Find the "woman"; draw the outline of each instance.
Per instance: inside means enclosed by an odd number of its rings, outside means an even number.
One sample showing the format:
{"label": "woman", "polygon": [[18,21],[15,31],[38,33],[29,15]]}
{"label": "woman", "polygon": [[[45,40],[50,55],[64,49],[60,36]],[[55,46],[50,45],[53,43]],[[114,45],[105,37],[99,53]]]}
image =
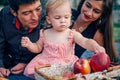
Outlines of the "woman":
{"label": "woman", "polygon": [[[82,35],[88,38],[93,38],[95,40],[106,49],[107,54],[110,56],[111,61],[117,61],[118,57],[118,54],[114,44],[113,36],[112,32],[113,34],[113,30],[112,13],[112,2],[113,4],[112,0],[81,0],[78,7],[78,16],[72,28],[81,33],[82,33]],[[75,50],[75,54],[79,57],[81,57],[82,53],[86,50],[81,47],[77,45],[76,44]],[[73,16],[75,15],[73,12]]]}

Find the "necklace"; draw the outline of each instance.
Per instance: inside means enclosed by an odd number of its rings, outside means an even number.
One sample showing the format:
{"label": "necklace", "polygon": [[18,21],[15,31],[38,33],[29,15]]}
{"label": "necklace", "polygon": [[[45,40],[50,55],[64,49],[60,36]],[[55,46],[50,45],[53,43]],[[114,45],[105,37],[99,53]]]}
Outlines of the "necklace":
{"label": "necklace", "polygon": [[78,29],[80,33],[84,31],[84,28],[82,27],[78,27]]}
{"label": "necklace", "polygon": [[81,33],[86,29],[81,26],[80,25],[78,21],[75,22],[76,28],[76,30]]}
{"label": "necklace", "polygon": [[84,22],[81,22],[80,17],[80,15],[77,20],[75,22],[75,27],[76,31],[80,32],[81,33],[85,30],[90,23],[87,23],[83,21]]}

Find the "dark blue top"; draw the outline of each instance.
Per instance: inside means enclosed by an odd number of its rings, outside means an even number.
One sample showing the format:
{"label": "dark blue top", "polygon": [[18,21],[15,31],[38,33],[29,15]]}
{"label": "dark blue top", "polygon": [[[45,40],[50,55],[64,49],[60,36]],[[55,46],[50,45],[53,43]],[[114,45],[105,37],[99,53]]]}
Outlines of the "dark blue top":
{"label": "dark blue top", "polygon": [[44,22],[44,19],[41,19],[40,22],[39,26],[37,26],[34,30],[33,28],[32,32],[29,32],[30,29],[26,30],[21,26],[20,25],[20,29],[17,29],[15,23],[16,25],[16,17],[15,17],[11,14],[10,9],[9,7],[5,7],[5,8],[1,10],[0,15],[0,54],[3,54],[3,63],[6,68],[9,68],[14,66],[19,63],[27,63],[37,54],[34,54],[29,51],[25,48],[21,46],[21,38],[22,36],[26,36],[29,37],[32,42],[36,42],[39,38],[39,32],[42,26],[41,23]]}
{"label": "dark blue top", "polygon": [[[81,33],[84,37],[89,38],[93,38],[95,33],[97,30],[96,26],[93,24],[91,24]],[[75,55],[76,55],[80,58],[82,54],[86,49],[85,49],[80,46],[76,44],[75,47]],[[74,23],[77,18],[78,14],[78,12],[74,10],[72,10],[72,17],[73,23],[71,27],[72,28]]]}

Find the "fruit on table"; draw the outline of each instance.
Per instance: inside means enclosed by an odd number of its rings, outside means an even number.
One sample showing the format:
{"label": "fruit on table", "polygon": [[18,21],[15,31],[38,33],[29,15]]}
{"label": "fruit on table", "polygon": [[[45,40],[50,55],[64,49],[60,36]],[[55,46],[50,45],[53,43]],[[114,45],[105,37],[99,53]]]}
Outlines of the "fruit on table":
{"label": "fruit on table", "polygon": [[74,73],[89,74],[91,72],[91,68],[88,60],[84,58],[81,58],[77,60],[74,64]]}
{"label": "fruit on table", "polygon": [[91,57],[90,60],[90,65],[92,69],[94,72],[101,71],[105,70],[106,69],[110,66],[110,60],[109,56],[105,53],[97,53]]}
{"label": "fruit on table", "polygon": [[0,80],[8,80],[8,79],[1,77],[0,76]]}

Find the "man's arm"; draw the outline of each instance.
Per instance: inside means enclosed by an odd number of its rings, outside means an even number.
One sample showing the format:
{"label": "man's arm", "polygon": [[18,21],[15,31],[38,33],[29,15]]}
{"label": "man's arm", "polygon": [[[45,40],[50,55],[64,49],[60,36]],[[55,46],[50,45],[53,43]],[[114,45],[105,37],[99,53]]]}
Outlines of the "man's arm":
{"label": "man's arm", "polygon": [[2,20],[3,22],[2,18],[3,14],[1,9],[0,14],[0,67],[3,67],[3,63],[2,58],[4,50],[5,45],[4,47],[5,43],[5,39],[2,27],[3,27],[2,24],[3,24]]}
{"label": "man's arm", "polygon": [[0,77],[5,77],[9,75],[10,73],[10,71],[9,70],[4,68],[3,61],[2,57],[3,57],[4,50],[5,46],[5,38],[4,34],[3,25],[2,26],[3,22],[3,19],[2,21],[3,17],[3,12],[2,14],[3,10],[1,10],[0,13]]}

